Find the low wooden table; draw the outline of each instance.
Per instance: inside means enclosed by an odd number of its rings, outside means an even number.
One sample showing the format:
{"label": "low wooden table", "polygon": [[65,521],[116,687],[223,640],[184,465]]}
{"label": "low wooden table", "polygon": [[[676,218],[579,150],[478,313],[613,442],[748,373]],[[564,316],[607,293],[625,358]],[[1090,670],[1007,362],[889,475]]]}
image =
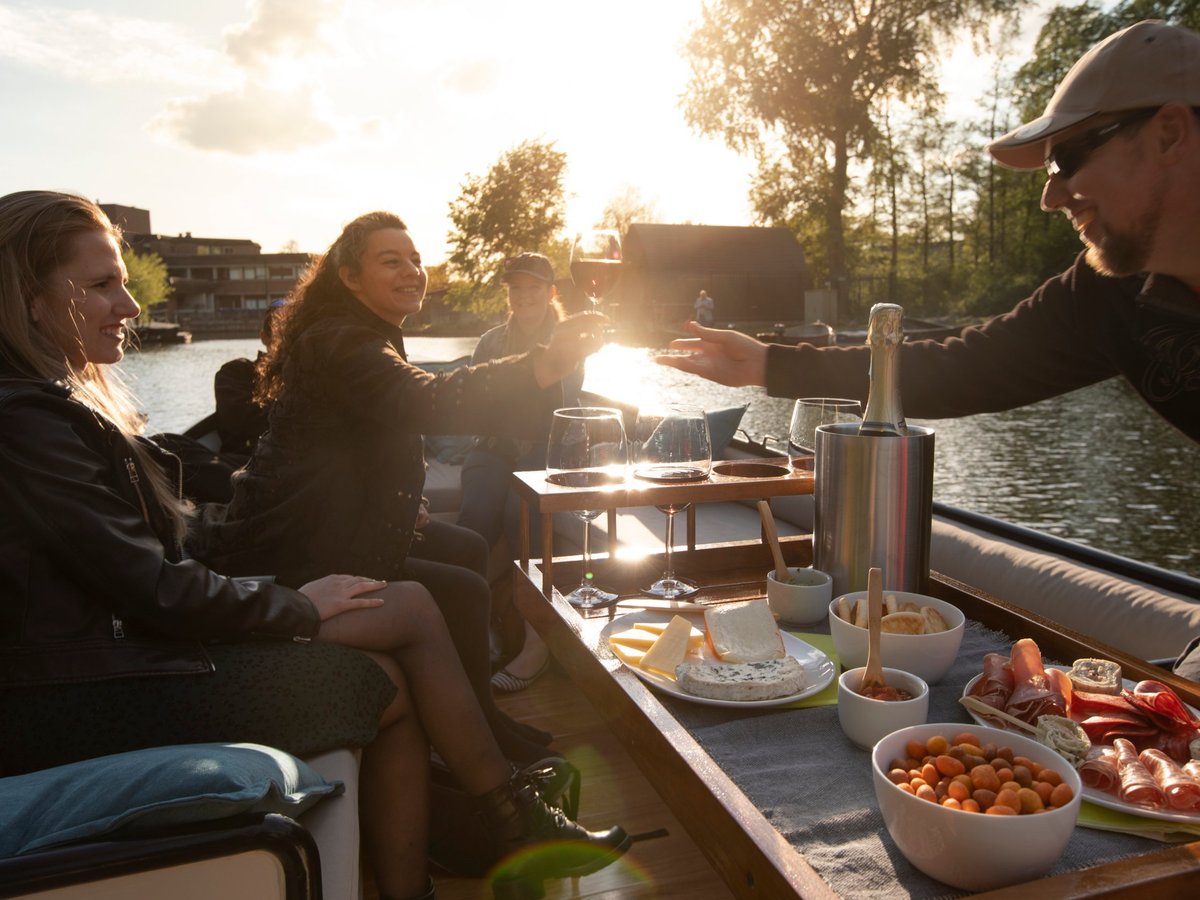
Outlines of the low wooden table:
{"label": "low wooden table", "polygon": [[[604,647],[600,632],[618,610],[585,617],[567,603],[557,584],[544,591],[545,573],[527,561],[515,567],[515,596],[519,609],[545,639],[560,664],[616,734],[735,895],[742,898],[833,897],[837,895],[791,844],[781,835],[644,682],[631,673]],[[1118,661],[1129,679],[1154,678],[1168,684],[1191,705],[1200,705],[1200,686],[933,572],[929,593],[957,605],[969,618],[1012,636],[1033,638],[1047,657],[1065,659],[1100,656]],[[1193,896],[1200,881],[1200,841],[1166,847],[1148,842],[1146,854],[1036,881],[1037,897],[1134,896],[1140,898]],[[687,573],[704,585],[761,583],[772,563],[766,549],[757,541],[698,548],[688,559]],[[618,582],[610,571],[610,585],[634,593],[647,572],[661,566],[661,557],[653,557],[639,565],[630,565]],[[811,565],[811,538],[784,538],[785,557],[790,565]],[[577,584],[581,566],[579,558],[559,559],[554,568],[560,584]],[[1030,885],[993,892],[987,896],[1028,898]]]}
{"label": "low wooden table", "polygon": [[689,551],[695,550],[697,505],[702,503],[764,499],[813,493],[814,473],[810,470],[794,469],[787,457],[715,462],[711,476],[703,482],[658,483],[630,477],[621,483],[591,488],[567,487],[548,482],[545,471],[519,471],[514,473],[512,484],[520,500],[520,561],[522,568],[528,565],[531,557],[528,534],[531,511],[541,516],[542,554],[542,592],[549,595],[553,581],[553,530],[550,520],[553,513],[592,509],[607,510],[610,558],[617,539],[616,509],[688,502],[687,544]]}

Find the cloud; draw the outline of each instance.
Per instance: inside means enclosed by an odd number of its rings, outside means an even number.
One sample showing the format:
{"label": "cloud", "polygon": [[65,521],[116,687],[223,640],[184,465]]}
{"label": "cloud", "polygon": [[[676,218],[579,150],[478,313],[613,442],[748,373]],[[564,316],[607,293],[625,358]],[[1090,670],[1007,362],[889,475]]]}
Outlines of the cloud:
{"label": "cloud", "polygon": [[97,83],[151,81],[155,83],[180,84],[213,83],[214,73],[220,73],[225,67],[220,54],[204,46],[173,24],[145,19],[102,14],[92,10],[70,10],[0,6],[0,58],[22,65],[54,72],[63,77]]}
{"label": "cloud", "polygon": [[345,5],[344,0],[252,0],[250,22],[227,29],[225,33],[225,50],[235,62],[248,69],[266,68],[277,59],[311,56],[333,49],[328,35],[330,27],[341,19]]}
{"label": "cloud", "polygon": [[302,87],[289,91],[276,90],[251,82],[242,89],[170,101],[166,109],[152,120],[148,129],[204,151],[217,151],[240,155],[289,151],[326,142],[335,136],[336,130],[318,113],[312,88]]}

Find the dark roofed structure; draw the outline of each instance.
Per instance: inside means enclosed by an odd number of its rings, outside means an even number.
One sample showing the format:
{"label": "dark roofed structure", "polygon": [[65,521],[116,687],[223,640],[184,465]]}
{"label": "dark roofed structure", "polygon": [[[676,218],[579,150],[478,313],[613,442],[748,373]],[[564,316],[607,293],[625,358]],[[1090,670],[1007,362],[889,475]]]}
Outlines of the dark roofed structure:
{"label": "dark roofed structure", "polygon": [[625,237],[621,280],[614,298],[620,306],[614,313],[624,327],[673,332],[694,315],[693,303],[702,288],[714,299],[716,323],[772,323],[778,321],[798,322],[804,320],[804,293],[811,281],[802,248],[787,228],[659,224],[631,224]]}

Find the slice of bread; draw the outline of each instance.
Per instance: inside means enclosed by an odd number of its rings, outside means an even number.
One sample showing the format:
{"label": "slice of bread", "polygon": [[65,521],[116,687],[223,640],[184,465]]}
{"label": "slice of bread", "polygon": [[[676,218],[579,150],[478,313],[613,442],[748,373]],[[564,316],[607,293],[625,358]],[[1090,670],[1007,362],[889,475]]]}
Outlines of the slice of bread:
{"label": "slice of bread", "polygon": [[786,653],[783,640],[766,599],[761,599],[716,605],[705,610],[705,619],[708,641],[716,657],[724,662],[735,663],[755,662],[784,657]]}

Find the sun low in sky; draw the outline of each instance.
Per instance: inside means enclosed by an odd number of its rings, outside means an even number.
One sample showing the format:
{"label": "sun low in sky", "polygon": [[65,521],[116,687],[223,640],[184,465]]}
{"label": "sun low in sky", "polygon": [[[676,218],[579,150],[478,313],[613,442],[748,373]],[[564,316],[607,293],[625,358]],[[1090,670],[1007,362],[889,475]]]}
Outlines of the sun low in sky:
{"label": "sun low in sky", "polygon": [[690,72],[681,48],[700,18],[701,0],[612,0],[591,4],[544,0],[188,0],[168,4],[146,0],[0,0],[0,89],[7,135],[0,149],[0,193],[31,188],[71,190],[101,201],[150,209],[156,233],[250,238],[270,253],[294,242],[301,250],[323,251],[347,221],[368,210],[386,208],[404,217],[429,263],[444,259],[449,207],[467,176],[483,174],[505,151],[528,139],[550,141],[567,155],[568,229],[593,226],[610,200],[632,187],[665,221],[734,225],[753,224],[747,196],[754,162],[688,129],[679,105]]}

